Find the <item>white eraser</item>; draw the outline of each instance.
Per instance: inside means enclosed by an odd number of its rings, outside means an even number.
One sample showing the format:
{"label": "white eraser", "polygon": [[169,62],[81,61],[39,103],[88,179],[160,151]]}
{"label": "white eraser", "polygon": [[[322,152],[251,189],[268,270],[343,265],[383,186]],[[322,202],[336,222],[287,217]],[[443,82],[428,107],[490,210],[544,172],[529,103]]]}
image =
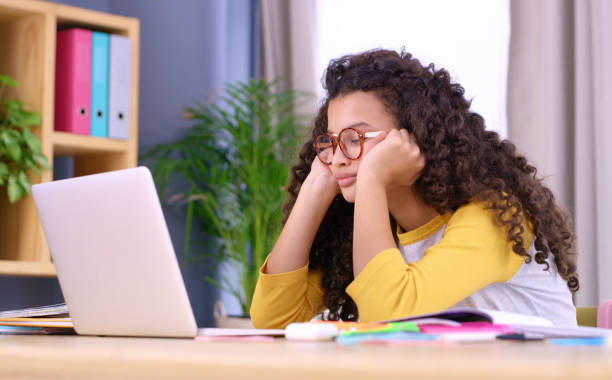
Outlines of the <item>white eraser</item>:
{"label": "white eraser", "polygon": [[285,329],[285,335],[286,339],[291,340],[313,341],[330,340],[339,335],[338,330],[336,326],[332,324],[320,323],[311,323],[306,322],[302,323],[290,323]]}

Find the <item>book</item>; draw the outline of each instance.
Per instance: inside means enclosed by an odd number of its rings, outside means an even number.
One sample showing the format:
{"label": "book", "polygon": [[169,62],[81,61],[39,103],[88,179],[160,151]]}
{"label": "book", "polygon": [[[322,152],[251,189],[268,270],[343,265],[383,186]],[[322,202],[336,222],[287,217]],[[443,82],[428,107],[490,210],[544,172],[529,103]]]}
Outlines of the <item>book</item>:
{"label": "book", "polygon": [[435,334],[471,333],[480,333],[507,334],[513,333],[515,330],[508,325],[500,324],[495,324],[487,322],[463,322],[458,326],[454,326],[434,324],[419,324],[419,331],[424,333]]}
{"label": "book", "polygon": [[456,309],[451,309],[439,312],[424,314],[407,317],[384,321],[382,322],[387,322],[410,321],[417,324],[421,324],[421,320],[434,318],[435,319],[452,321],[461,323],[466,322],[488,322],[494,324],[515,326],[513,325],[542,326],[553,326],[552,322],[545,318],[541,317],[501,311],[484,309],[464,308],[458,308]]}
{"label": "book", "polygon": [[384,322],[406,321],[410,321],[420,326],[420,321],[426,319],[439,319],[452,321],[462,323],[462,327],[467,322],[486,322],[497,325],[501,325],[509,327],[515,333],[521,335],[536,335],[543,339],[552,338],[597,338],[599,337],[612,339],[612,330],[591,327],[577,326],[554,326],[552,322],[542,317],[526,315],[516,313],[482,309],[464,308],[458,308],[435,313],[431,313],[396,319]]}
{"label": "book", "polygon": [[73,324],[70,317],[60,318],[52,318],[46,317],[36,318],[29,317],[25,318],[0,318],[0,326],[14,326],[37,327],[54,327],[69,328],[73,328]]}
{"label": "book", "polygon": [[19,318],[32,317],[53,316],[57,317],[68,316],[68,309],[65,303],[59,303],[61,304],[56,304],[44,306],[20,309],[4,311],[0,311],[0,318]]}
{"label": "book", "polygon": [[8,326],[0,325],[0,335],[55,335],[59,334],[64,335],[73,335],[77,333],[73,328],[59,327],[47,327],[25,326]]}
{"label": "book", "polygon": [[559,326],[536,326],[518,325],[513,327],[514,331],[523,335],[534,334],[538,334],[546,338],[607,338],[612,340],[612,330],[601,328],[582,326],[569,327]]}
{"label": "book", "polygon": [[24,335],[39,334],[41,330],[42,329],[38,327],[24,326],[4,326],[0,325],[0,335],[4,335],[8,334],[13,335]]}

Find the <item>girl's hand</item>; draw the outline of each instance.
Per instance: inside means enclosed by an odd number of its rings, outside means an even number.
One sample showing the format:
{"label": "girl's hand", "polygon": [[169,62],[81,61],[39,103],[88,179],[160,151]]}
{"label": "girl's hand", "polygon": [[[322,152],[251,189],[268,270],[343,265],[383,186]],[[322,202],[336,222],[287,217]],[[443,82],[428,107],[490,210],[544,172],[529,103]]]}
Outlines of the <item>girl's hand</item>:
{"label": "girl's hand", "polygon": [[420,176],[425,165],[425,160],[413,136],[409,134],[406,129],[392,129],[384,136],[377,136],[376,140],[383,140],[379,142],[365,154],[358,170],[358,177],[365,177],[372,178],[379,181],[386,188],[401,186],[412,186]]}
{"label": "girl's hand", "polygon": [[308,189],[321,195],[323,199],[331,199],[340,193],[340,188],[336,179],[331,172],[328,165],[323,164],[316,156],[312,163],[310,172],[304,181],[302,188],[306,187]]}
{"label": "girl's hand", "polygon": [[314,239],[328,209],[335,196],[339,193],[339,187],[335,178],[331,173],[330,169],[315,157],[311,167],[311,171],[303,182],[296,200],[285,224],[264,268],[265,273],[275,274],[293,271],[307,265],[310,252]]}

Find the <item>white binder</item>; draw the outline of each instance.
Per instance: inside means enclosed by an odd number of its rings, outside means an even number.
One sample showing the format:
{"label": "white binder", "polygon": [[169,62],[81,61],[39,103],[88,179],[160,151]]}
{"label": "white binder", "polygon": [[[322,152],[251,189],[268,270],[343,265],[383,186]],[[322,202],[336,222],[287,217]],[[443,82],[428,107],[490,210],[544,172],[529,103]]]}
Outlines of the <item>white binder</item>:
{"label": "white binder", "polygon": [[129,37],[118,35],[110,35],[110,48],[109,89],[109,137],[119,139],[129,139],[129,117],[130,95],[131,44]]}

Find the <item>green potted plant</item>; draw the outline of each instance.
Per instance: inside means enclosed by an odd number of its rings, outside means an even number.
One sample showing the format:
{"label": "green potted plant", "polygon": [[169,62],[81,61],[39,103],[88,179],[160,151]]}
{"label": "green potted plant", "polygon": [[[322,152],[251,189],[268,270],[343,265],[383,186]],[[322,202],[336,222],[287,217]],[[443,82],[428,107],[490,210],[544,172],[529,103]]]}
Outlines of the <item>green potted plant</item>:
{"label": "green potted plant", "polygon": [[[215,264],[206,276],[207,281],[232,294],[239,301],[243,315],[248,315],[259,269],[273,245],[280,231],[283,215],[282,211],[291,161],[295,157],[305,129],[300,117],[294,112],[297,102],[303,99],[303,94],[293,91],[279,92],[273,91],[273,84],[259,79],[225,85],[225,94],[215,102],[200,103],[185,109],[184,116],[195,122],[178,141],[156,145],[140,158],[148,159],[164,205],[180,200],[186,208],[184,256],[187,260],[211,258]],[[187,183],[187,191],[170,196],[166,202],[163,198],[171,177]],[[237,284],[226,276],[214,277],[221,263],[227,263],[236,270],[239,280]],[[191,232],[197,228],[204,236],[213,237],[214,249],[209,245],[195,247]]]}
{"label": "green potted plant", "polygon": [[17,83],[8,76],[0,74],[0,100],[2,105],[0,109],[0,186],[7,186],[7,193],[10,203],[14,203],[31,193],[31,184],[27,175],[28,168],[39,174],[42,169],[49,170],[49,164],[46,158],[41,152],[41,144],[38,138],[30,132],[30,127],[41,125],[41,119],[40,114],[23,109],[23,105],[19,100],[11,99],[2,100],[7,86],[18,87]]}

